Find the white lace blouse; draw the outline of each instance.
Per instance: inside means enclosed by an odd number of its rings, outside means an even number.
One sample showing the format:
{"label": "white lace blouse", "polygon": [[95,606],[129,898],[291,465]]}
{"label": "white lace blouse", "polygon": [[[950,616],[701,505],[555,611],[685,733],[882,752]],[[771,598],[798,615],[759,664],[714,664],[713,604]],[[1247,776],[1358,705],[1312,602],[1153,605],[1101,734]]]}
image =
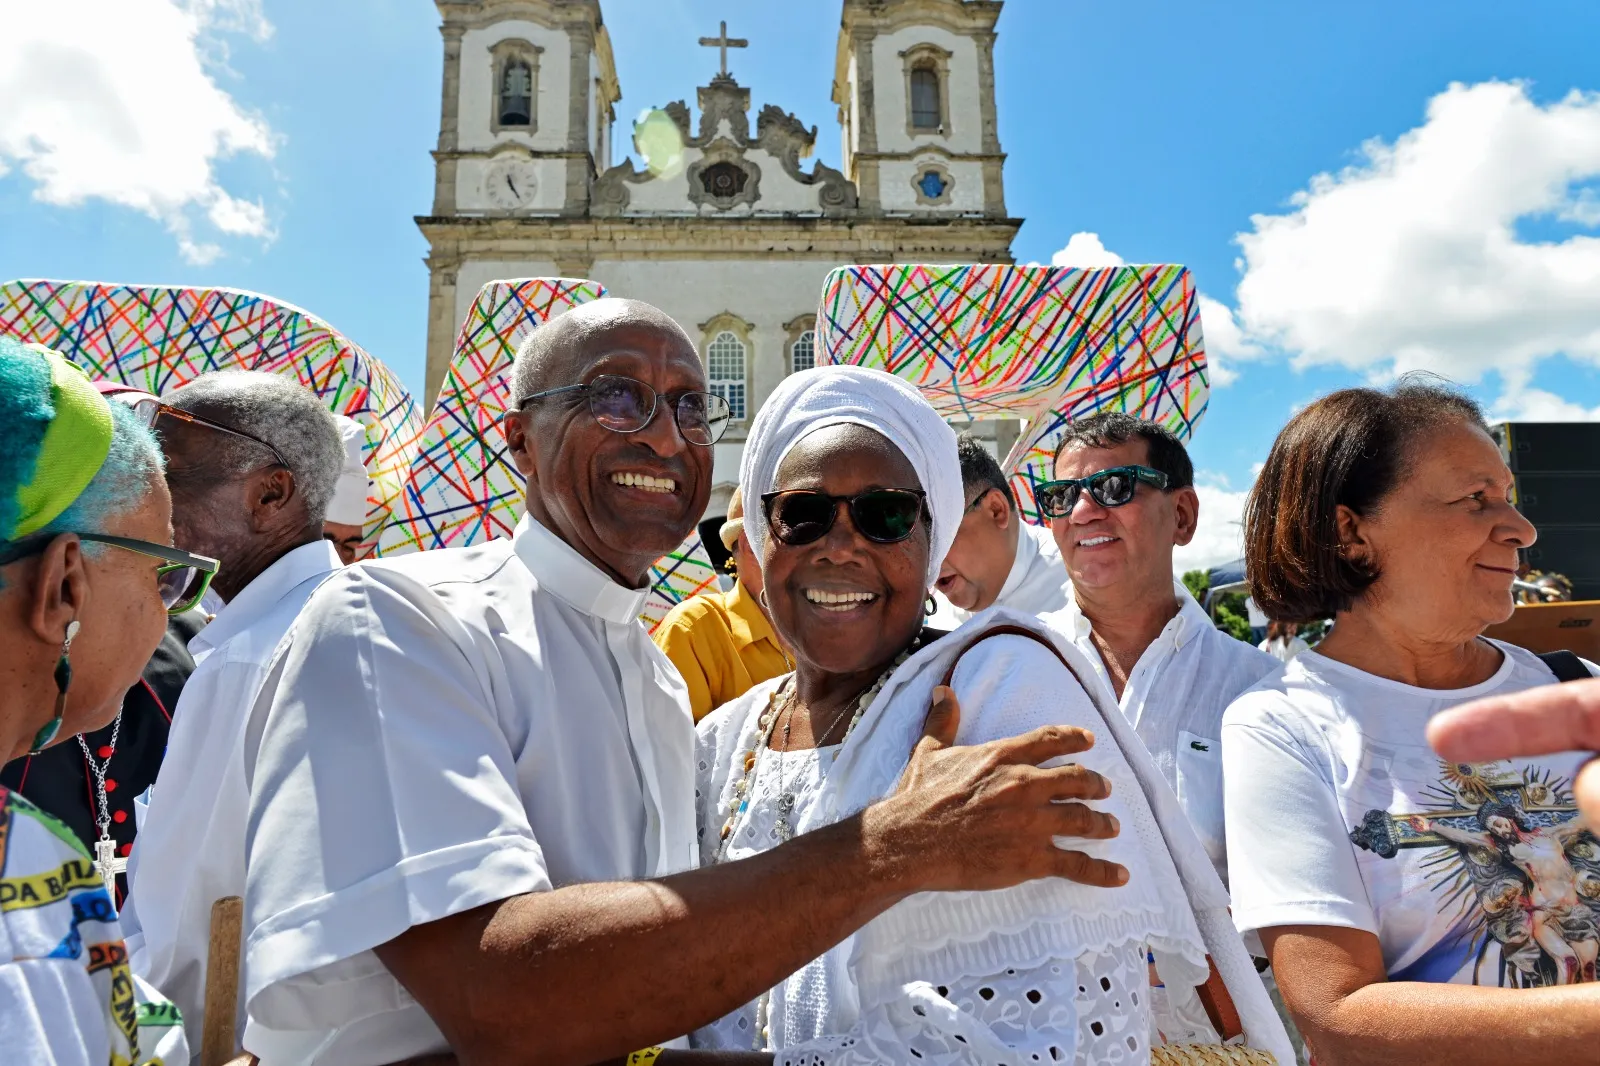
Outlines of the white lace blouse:
{"label": "white lace blouse", "polygon": [[[1044,720],[1093,728],[1102,741],[1082,762],[1113,780],[1113,797],[1095,806],[1116,814],[1126,828],[1124,838],[1107,846],[1076,841],[1071,845],[1122,861],[1142,887],[1085,891],[1098,901],[1067,935],[1019,921],[1014,929],[990,925],[962,944],[963,931],[946,925],[947,908],[920,940],[908,972],[895,972],[896,960],[868,946],[877,959],[862,960],[860,949],[873,943],[871,927],[796,973],[768,994],[769,1031],[758,1034],[758,1006],[753,1002],[693,1034],[693,1046],[710,1049],[777,1051],[777,1065],[836,1066],[919,1061],[930,1066],[988,1063],[1148,1063],[1151,1041],[1210,1042],[1217,1039],[1190,987],[1169,1002],[1161,988],[1151,989],[1148,962],[1153,940],[1166,948],[1172,971],[1187,968],[1170,950],[1180,941],[1199,943],[1192,925],[1176,930],[1155,901],[1162,880],[1140,854],[1152,845],[1129,828],[1152,822],[1133,814],[1141,788],[1088,695],[1063,674],[1018,686],[993,681],[1039,671],[1045,650],[1014,638],[994,638],[964,657],[954,680],[963,710],[960,744],[1020,733]],[[762,685],[704,719],[698,728],[697,797],[702,864],[740,859],[779,844],[780,795],[791,795],[789,825],[814,824],[830,772],[846,745],[788,754],[759,747],[747,809],[738,816],[725,855],[719,837],[761,714],[780,679]],[[900,934],[917,920],[919,896],[889,911],[900,913]],[[943,893],[933,907],[959,906],[960,897],[1000,897],[1002,893]],[[1016,698],[1034,702],[1025,725],[1018,720]],[[1047,690],[1049,709],[1041,719],[1037,703]]]}
{"label": "white lace blouse", "polygon": [[[1151,1021],[1145,943],[1131,937],[1107,950],[1086,952],[1073,961],[1053,958],[1029,969],[979,975],[944,975],[933,991],[1030,1062],[1061,1062],[1071,1055],[1078,1065],[1147,1063]],[[810,806],[839,747],[790,752],[761,749],[755,770],[749,810],[737,822],[725,859],[743,859],[780,843],[778,798],[786,792],[795,797],[795,812]],[[867,1052],[855,1033],[831,1034],[822,968],[816,963],[791,977],[785,1028],[789,1037],[801,1040],[778,1055],[775,1065],[854,1066],[884,1061]],[[934,1066],[983,1061],[958,1040],[916,1014],[913,1006],[895,1027],[901,1045]],[[768,1050],[766,1041],[757,1039],[757,1003],[752,1002],[692,1035],[693,1047],[718,1050]],[[723,813],[705,803],[710,760],[699,758],[702,865],[717,862]]]}

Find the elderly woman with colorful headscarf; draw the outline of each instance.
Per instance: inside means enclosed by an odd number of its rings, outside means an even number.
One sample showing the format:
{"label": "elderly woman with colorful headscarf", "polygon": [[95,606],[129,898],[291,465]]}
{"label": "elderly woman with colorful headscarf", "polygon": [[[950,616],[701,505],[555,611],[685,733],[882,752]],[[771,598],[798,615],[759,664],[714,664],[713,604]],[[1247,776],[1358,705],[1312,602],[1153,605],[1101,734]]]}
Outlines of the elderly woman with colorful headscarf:
{"label": "elderly woman with colorful headscarf", "polygon": [[[947,637],[923,628],[925,600],[961,519],[963,498],[955,435],[913,387],[888,374],[856,367],[826,367],[790,376],[764,405],[746,443],[741,473],[748,536],[763,571],[765,607],[796,664],[794,672],[756,687],[699,723],[698,786],[702,864],[739,859],[840,819],[896,789],[915,746],[1014,739],[1019,748],[1077,731],[1083,764],[1059,786],[1058,875],[1000,891],[913,894],[748,1006],[695,1033],[699,1048],[775,1050],[777,1062],[819,1066],[895,1062],[1147,1063],[1152,1042],[1218,1041],[1198,992],[1214,958],[1252,1044],[1291,1062],[1287,1040],[1227,915],[1227,897],[1203,849],[1138,741],[1077,650],[1028,615],[992,608]],[[1149,955],[1165,987],[1152,1003]],[[728,930],[729,937],[761,936],[753,930]]]}
{"label": "elderly woman with colorful headscarf", "polygon": [[[128,407],[107,403],[79,370],[59,354],[0,337],[0,647],[0,758],[8,760],[107,724],[165,632],[168,612],[189,608],[202,592],[217,564],[171,548],[171,506],[156,441]],[[94,862],[70,830],[17,793],[0,788],[0,1043],[6,1061],[95,1064],[187,1061],[188,1051],[177,1010],[131,976],[108,882],[121,865],[108,838]]]}

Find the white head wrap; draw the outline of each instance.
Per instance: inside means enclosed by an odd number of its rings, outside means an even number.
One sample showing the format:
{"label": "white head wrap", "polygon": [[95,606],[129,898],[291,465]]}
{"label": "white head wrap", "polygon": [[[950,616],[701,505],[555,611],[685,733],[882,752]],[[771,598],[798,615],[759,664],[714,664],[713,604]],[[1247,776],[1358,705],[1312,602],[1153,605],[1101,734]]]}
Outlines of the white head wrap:
{"label": "white head wrap", "polygon": [[359,422],[344,416],[335,414],[346,451],[346,458],[325,516],[327,521],[345,525],[362,525],[366,521],[369,481],[363,460],[363,450],[366,439],[366,429]]}
{"label": "white head wrap", "polygon": [[822,428],[842,424],[862,425],[884,435],[907,457],[919,477],[932,519],[927,583],[931,588],[957,532],[964,501],[955,433],[911,384],[883,371],[853,366],[825,366],[795,373],[784,379],[761,407],[745,443],[741,466],[740,484],[746,504],[744,530],[757,556],[762,555],[769,529],[760,497],[775,488],[777,469],[792,448],[807,435]]}

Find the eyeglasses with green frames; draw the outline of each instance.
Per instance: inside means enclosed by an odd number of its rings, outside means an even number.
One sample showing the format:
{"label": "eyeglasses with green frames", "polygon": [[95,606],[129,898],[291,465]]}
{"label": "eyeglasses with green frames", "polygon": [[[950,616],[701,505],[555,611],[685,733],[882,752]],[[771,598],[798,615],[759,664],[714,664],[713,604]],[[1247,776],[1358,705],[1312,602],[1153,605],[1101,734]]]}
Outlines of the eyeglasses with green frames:
{"label": "eyeglasses with green frames", "polygon": [[[218,560],[168,546],[142,540],[102,534],[76,533],[80,541],[105,544],[166,561],[156,570],[158,590],[169,615],[180,614],[193,608],[205,594],[220,567]],[[0,549],[0,566],[40,553],[60,534],[45,534],[27,538]]]}

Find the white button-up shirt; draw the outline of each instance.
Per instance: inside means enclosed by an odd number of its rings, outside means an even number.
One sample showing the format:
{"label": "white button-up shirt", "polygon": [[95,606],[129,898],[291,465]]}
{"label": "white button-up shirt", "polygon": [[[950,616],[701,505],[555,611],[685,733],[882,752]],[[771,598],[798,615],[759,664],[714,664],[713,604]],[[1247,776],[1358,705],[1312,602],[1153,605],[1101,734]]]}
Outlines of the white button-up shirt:
{"label": "white button-up shirt", "polygon": [[380,1064],[448,1049],[439,1029],[372,952],[412,927],[509,897],[580,882],[634,879],[688,869],[696,863],[693,729],[685,684],[637,620],[646,592],[619,586],[555,535],[525,517],[512,539],[359,564],[329,580],[312,599],[284,646],[251,716],[245,756],[251,780],[245,946],[250,1021],[244,1044],[266,1064]]}
{"label": "white button-up shirt", "polygon": [[[1021,522],[1013,564],[993,606],[1009,608],[1027,614],[1040,615],[1061,610],[1070,602],[1070,584],[1060,552],[1049,527],[1037,526],[1024,522],[1014,512],[1013,520]],[[937,607],[928,624],[937,629],[954,630],[976,613],[955,606],[936,590],[933,594]]]}
{"label": "white button-up shirt", "polygon": [[[234,597],[188,645],[197,667],[186,683],[175,710],[167,748],[130,861],[130,892],[122,919],[132,970],[159,988],[180,1008],[194,1058],[200,1054],[211,905],[221,897],[243,894],[245,883],[245,823],[249,804],[241,760],[245,723],[277,646],[316,587],[342,565],[330,542],[319,540],[288,551]],[[242,1035],[244,1016],[240,1010],[236,1036]]]}
{"label": "white button-up shirt", "polygon": [[[1223,712],[1236,697],[1283,666],[1278,660],[1218,629],[1182,583],[1173,582],[1180,609],[1138,659],[1117,702],[1150,752],[1157,768],[1172,788],[1226,885],[1227,879],[1220,735]],[[1070,639],[1086,655],[1108,691],[1115,691],[1098,648],[1091,638],[1091,624],[1073,599],[1066,608],[1043,619]]]}

